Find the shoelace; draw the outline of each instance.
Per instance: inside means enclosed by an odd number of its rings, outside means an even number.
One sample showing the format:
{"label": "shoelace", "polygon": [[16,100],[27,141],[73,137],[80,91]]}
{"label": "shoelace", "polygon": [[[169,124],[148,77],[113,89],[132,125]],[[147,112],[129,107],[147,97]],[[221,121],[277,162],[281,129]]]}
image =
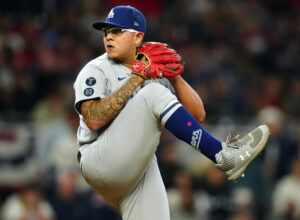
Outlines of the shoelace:
{"label": "shoelace", "polygon": [[227,146],[227,150],[229,151],[233,151],[240,148],[242,146],[242,142],[241,144],[239,137],[240,136],[239,134],[232,138],[231,138],[232,136],[230,132],[229,132],[226,137],[226,141],[225,142]]}

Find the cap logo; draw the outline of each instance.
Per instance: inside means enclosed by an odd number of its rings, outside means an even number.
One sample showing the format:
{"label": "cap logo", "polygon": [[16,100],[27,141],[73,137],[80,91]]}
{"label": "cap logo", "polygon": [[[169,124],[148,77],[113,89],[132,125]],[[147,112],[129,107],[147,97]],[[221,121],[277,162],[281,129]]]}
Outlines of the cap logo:
{"label": "cap logo", "polygon": [[113,18],[114,16],[113,8],[108,15],[108,18]]}
{"label": "cap logo", "polygon": [[138,21],[134,21],[134,26],[138,26],[140,25],[136,22]]}

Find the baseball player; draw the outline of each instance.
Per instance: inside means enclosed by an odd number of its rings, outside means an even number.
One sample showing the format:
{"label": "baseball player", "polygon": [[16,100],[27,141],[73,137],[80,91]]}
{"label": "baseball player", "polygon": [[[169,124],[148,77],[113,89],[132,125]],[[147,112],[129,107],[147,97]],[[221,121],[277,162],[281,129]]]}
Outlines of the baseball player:
{"label": "baseball player", "polygon": [[242,138],[237,138],[231,142],[220,142],[203,129],[199,122],[204,121],[205,113],[202,101],[198,95],[180,75],[184,71],[180,56],[172,49],[168,48],[166,44],[152,42],[142,44],[144,35],[146,31],[146,22],[142,13],[133,7],[127,6],[117,6],[108,13],[105,21],[99,21],[92,24],[95,29],[102,31],[106,53],[88,62],[80,72],[74,84],[76,100],[75,106],[80,118],[80,123],[77,134],[80,147],[78,157],[83,176],[88,183],[108,202],[115,206],[120,212],[124,220],[170,220],[167,197],[155,156],[155,152],[159,142],[161,132],[164,127],[171,131],[175,136],[189,144],[209,158],[227,175],[229,180],[235,181],[242,175],[247,167],[265,147],[269,134],[269,129],[264,124]]}

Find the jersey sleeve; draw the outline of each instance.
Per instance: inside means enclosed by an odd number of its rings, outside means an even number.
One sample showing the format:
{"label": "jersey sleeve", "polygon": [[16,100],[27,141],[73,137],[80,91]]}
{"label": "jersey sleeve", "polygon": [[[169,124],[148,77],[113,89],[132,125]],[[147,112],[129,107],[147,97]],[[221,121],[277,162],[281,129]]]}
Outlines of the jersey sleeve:
{"label": "jersey sleeve", "polygon": [[147,80],[144,82],[144,85],[148,85],[147,84],[155,82],[160,84],[164,86],[172,92],[170,93],[176,94],[176,92],[173,86],[169,81],[168,79],[164,78],[163,79]]}
{"label": "jersey sleeve", "polygon": [[80,107],[80,105],[83,101],[88,100],[100,98],[100,99],[105,97],[106,85],[106,78],[104,73],[102,69],[93,64],[87,64],[80,72],[74,84],[75,96],[75,108],[77,112],[81,114]]}
{"label": "jersey sleeve", "polygon": [[170,93],[176,94],[176,92],[173,86],[170,82],[170,81],[165,78],[163,79],[161,80],[163,80],[162,84],[172,92]]}

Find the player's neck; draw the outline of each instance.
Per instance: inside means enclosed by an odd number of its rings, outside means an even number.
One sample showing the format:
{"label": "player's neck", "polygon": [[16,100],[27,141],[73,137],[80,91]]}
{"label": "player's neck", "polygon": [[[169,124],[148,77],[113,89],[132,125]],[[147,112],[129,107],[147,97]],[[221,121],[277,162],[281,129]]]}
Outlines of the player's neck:
{"label": "player's neck", "polygon": [[136,49],[134,48],[135,49],[131,50],[130,51],[122,63],[123,65],[130,69],[131,69],[135,60],[136,53]]}
{"label": "player's neck", "polygon": [[133,62],[129,63],[122,63],[123,65],[130,69],[132,68]]}
{"label": "player's neck", "polygon": [[134,60],[127,60],[129,59],[124,60],[116,58],[112,59],[113,61],[119,64],[121,64],[125,66],[130,69],[132,68],[134,61],[135,58],[132,59]]}
{"label": "player's neck", "polygon": [[131,59],[129,61],[129,59],[123,62],[122,61],[122,65],[123,65],[130,69],[132,68],[134,61],[135,58]]}
{"label": "player's neck", "polygon": [[130,53],[125,56],[120,57],[119,59],[115,59],[116,61],[130,69],[131,69],[135,60],[135,55],[136,57],[135,51],[134,53]]}

